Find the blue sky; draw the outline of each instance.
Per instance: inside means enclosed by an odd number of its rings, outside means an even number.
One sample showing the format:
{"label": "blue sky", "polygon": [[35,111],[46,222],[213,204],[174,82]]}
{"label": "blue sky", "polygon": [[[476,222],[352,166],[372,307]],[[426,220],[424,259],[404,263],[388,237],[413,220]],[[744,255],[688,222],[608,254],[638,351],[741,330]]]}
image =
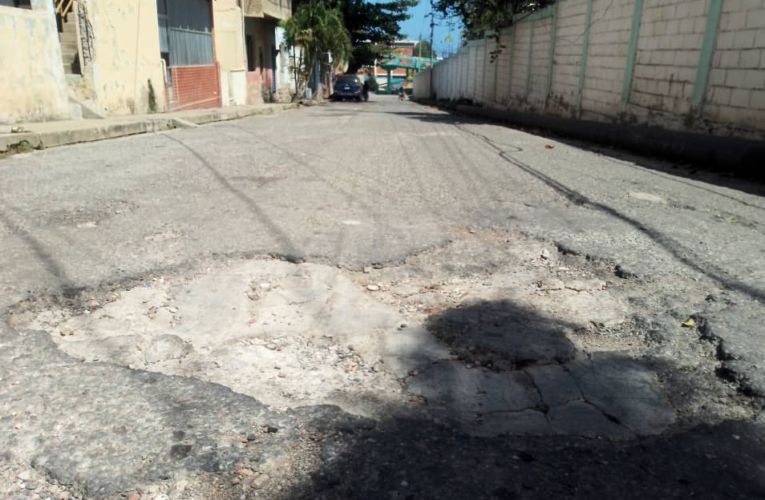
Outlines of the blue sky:
{"label": "blue sky", "polygon": [[[415,40],[422,36],[422,39],[429,39],[430,33],[430,18],[424,16],[430,13],[430,4],[429,0],[420,0],[420,3],[415,7],[411,9],[412,18],[402,23],[401,29],[402,33],[406,35],[407,39]],[[451,44],[451,51],[454,52],[459,48],[460,40],[460,24],[452,21],[453,27],[450,29],[446,21],[437,18],[437,24],[434,31],[434,45],[438,56],[443,56],[445,51],[449,49],[449,44],[445,40],[446,36],[450,34],[454,41]]]}

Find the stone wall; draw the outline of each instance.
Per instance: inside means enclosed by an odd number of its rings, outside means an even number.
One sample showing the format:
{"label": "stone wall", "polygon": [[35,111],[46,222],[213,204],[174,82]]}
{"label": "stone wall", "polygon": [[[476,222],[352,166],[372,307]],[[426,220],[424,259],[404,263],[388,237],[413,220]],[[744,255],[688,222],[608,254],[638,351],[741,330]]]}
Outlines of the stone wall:
{"label": "stone wall", "polygon": [[[535,13],[516,16],[513,26],[482,40],[471,41],[457,54],[434,66],[434,91],[439,99],[468,99],[487,107],[594,121],[649,125],[677,131],[688,131],[752,139],[765,139],[765,2],[761,0],[561,0]],[[494,58],[489,56],[498,38],[502,51]],[[421,73],[415,79],[416,95],[423,94],[416,86],[426,77]]]}

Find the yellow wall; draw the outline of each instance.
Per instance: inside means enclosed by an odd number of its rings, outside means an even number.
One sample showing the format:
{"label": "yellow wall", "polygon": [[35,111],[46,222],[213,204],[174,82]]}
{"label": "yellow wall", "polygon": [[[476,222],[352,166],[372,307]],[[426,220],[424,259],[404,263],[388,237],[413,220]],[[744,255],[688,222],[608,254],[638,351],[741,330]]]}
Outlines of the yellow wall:
{"label": "yellow wall", "polygon": [[62,60],[52,2],[35,2],[35,10],[0,6],[0,123],[10,123],[62,119],[68,119],[70,114]]}
{"label": "yellow wall", "polygon": [[165,109],[164,75],[160,52],[156,0],[77,0],[85,7],[93,32],[93,60],[91,64],[83,68],[83,76],[93,93],[94,101],[109,114],[149,113],[149,79],[153,85],[159,112]]}
{"label": "yellow wall", "polygon": [[222,71],[228,71],[246,68],[243,35],[242,15],[238,0],[215,0],[213,13],[214,17],[215,49],[216,56]]}

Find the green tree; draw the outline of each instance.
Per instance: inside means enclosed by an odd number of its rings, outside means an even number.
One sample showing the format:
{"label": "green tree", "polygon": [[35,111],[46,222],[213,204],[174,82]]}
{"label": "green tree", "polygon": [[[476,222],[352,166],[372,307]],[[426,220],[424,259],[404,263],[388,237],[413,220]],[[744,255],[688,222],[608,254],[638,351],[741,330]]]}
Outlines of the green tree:
{"label": "green tree", "polygon": [[[431,43],[427,40],[421,40],[415,45],[414,50],[414,56],[418,56],[427,58],[431,58]],[[432,57],[436,57],[437,55],[434,49],[432,52]]]}
{"label": "green tree", "polygon": [[388,47],[396,40],[403,36],[400,30],[400,23],[410,18],[409,9],[417,5],[418,0],[391,0],[378,3],[374,3],[364,0],[293,0],[293,7],[308,4],[312,1],[319,1],[325,3],[332,8],[338,9],[342,14],[345,26],[350,34],[352,49],[349,58],[349,65],[348,72],[355,73],[360,67],[373,64],[375,59],[388,52]]}
{"label": "green tree", "polygon": [[555,2],[557,0],[435,0],[435,5],[440,14],[446,17],[457,17],[463,23],[463,40],[481,37],[489,30],[496,32],[512,24],[512,16],[519,13],[532,12]]}
{"label": "green tree", "polygon": [[308,83],[313,77],[318,62],[323,67],[328,67],[330,54],[334,65],[347,62],[351,51],[351,41],[348,31],[344,26],[340,11],[321,2],[302,4],[288,20],[281,22],[285,32],[285,42],[292,55],[298,95],[302,95]]}

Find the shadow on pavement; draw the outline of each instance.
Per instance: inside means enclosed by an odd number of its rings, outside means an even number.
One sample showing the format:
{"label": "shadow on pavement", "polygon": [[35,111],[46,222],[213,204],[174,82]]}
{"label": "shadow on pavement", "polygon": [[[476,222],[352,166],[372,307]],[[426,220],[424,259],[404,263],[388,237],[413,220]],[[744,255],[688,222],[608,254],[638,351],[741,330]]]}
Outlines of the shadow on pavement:
{"label": "shadow on pavement", "polygon": [[[649,363],[613,351],[589,355],[577,351],[563,333],[566,327],[512,302],[480,302],[433,315],[427,326],[448,344],[455,356],[435,360],[413,371],[403,381],[409,393],[424,398],[420,409],[394,405],[373,429],[328,427],[309,437],[321,450],[321,468],[304,482],[282,493],[279,498],[324,500],[525,499],[636,499],[657,498],[751,499],[765,496],[765,433],[754,422],[729,420],[717,425],[686,429],[676,422],[655,373],[674,368],[653,360]],[[432,338],[409,346],[419,364],[430,351]]]}
{"label": "shadow on pavement", "polygon": [[2,210],[0,210],[0,224],[4,225],[11,233],[19,237],[29,249],[36,259],[42,268],[54,278],[61,290],[63,295],[68,298],[74,297],[84,289],[76,286],[68,275],[62,264],[36,236],[25,228],[23,223],[15,223],[10,216]]}

